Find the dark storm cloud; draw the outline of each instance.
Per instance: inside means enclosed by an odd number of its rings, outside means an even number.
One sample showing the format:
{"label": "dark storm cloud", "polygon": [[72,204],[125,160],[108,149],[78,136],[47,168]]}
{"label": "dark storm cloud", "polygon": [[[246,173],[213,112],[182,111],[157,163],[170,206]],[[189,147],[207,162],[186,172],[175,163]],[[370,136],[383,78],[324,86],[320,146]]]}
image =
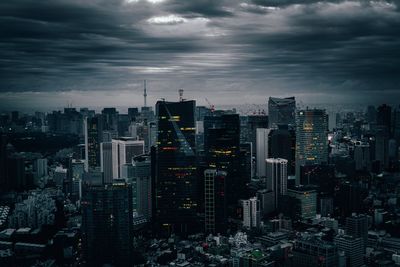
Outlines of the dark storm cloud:
{"label": "dark storm cloud", "polygon": [[242,94],[251,92],[257,100],[259,95],[278,94],[304,94],[317,92],[322,95],[343,94],[354,96],[365,93],[372,97],[378,89],[393,93],[398,91],[400,80],[400,20],[399,1],[370,1],[258,0],[226,0],[222,1],[202,0],[91,0],[86,1],[70,0],[35,1],[31,0],[4,1],[0,1],[0,21],[2,28],[0,39],[0,92],[91,90],[125,90],[145,79],[153,80],[160,94],[165,91],[182,87],[192,89],[202,95],[209,93],[235,96],[239,99]]}

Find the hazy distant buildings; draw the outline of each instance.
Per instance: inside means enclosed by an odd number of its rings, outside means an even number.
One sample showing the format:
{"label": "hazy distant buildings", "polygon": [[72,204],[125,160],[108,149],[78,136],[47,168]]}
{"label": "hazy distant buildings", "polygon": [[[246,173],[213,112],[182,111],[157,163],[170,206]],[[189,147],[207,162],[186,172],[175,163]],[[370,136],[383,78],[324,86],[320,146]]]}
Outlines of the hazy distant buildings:
{"label": "hazy distant buildings", "polygon": [[367,143],[357,142],[355,145],[354,149],[354,153],[355,169],[359,171],[364,170],[368,170],[370,169],[371,159],[370,145]]}
{"label": "hazy distant buildings", "polygon": [[300,177],[300,166],[308,164],[319,164],[328,161],[328,137],[327,133],[328,125],[327,116],[324,110],[316,109],[297,110],[296,117],[296,182],[299,183]]}
{"label": "hazy distant buildings", "polygon": [[272,128],[280,124],[293,125],[295,124],[295,114],[296,106],[295,97],[281,98],[270,97],[268,101],[268,114],[269,128]]}

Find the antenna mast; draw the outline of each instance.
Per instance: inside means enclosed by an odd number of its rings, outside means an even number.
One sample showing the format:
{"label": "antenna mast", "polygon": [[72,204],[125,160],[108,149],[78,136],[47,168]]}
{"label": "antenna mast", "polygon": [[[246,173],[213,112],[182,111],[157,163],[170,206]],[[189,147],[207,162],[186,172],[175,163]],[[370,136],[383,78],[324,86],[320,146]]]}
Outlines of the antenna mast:
{"label": "antenna mast", "polygon": [[144,80],[144,95],[143,93],[144,99],[144,107],[147,107],[147,91],[146,84],[146,80]]}

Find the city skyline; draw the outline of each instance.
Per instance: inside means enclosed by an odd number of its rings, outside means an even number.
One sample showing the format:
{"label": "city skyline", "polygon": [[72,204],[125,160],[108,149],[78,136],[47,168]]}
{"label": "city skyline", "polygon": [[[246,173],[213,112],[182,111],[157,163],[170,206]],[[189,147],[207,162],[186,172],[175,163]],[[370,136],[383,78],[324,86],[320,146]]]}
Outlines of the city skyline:
{"label": "city skyline", "polygon": [[80,106],[139,106],[142,102],[143,79],[148,81],[149,103],[154,103],[162,97],[175,101],[177,90],[183,88],[187,99],[198,99],[200,103],[205,103],[204,96],[208,96],[214,103],[220,105],[248,103],[262,104],[260,96],[295,97],[306,103],[392,103],[399,95],[399,39],[400,14],[398,1],[282,1],[270,0],[216,1],[140,0],[40,1],[23,0],[19,1],[1,1],[0,6],[0,17],[5,28],[0,40],[2,46],[1,53],[0,104],[4,109],[29,107],[50,109],[69,105]]}

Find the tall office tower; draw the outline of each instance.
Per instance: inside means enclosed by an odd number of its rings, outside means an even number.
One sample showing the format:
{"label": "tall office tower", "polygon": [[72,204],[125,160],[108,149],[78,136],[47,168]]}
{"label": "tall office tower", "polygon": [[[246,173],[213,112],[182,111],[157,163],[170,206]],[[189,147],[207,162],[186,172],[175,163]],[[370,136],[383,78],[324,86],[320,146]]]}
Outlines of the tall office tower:
{"label": "tall office tower", "polygon": [[109,131],[118,131],[118,114],[119,116],[118,110],[117,112],[115,108],[104,108],[101,113],[102,113],[103,125],[103,129]]}
{"label": "tall office tower", "polygon": [[113,177],[114,179],[121,178],[122,166],[125,164],[131,163],[134,157],[144,154],[144,141],[131,138],[127,137],[123,137],[112,140],[112,159]]}
{"label": "tall office tower", "polygon": [[226,181],[227,173],[223,171],[218,171],[215,169],[208,169],[204,171],[204,190],[205,212],[205,232],[213,234],[226,232],[227,218],[227,212],[226,189]]}
{"label": "tall office tower", "polygon": [[128,108],[128,116],[130,120],[131,121],[135,121],[137,116],[139,116],[139,109],[137,108]]}
{"label": "tall office tower", "polygon": [[266,169],[265,160],[269,157],[268,152],[268,136],[270,132],[270,129],[263,128],[259,128],[258,130],[257,128],[256,149],[256,169],[257,169],[256,173],[258,177],[263,177],[263,179],[266,175]]}
{"label": "tall office tower", "polygon": [[296,267],[322,266],[327,267],[338,267],[338,259],[337,248],[335,244],[331,242],[325,241],[313,236],[309,237],[303,237],[296,240],[293,247],[293,262]]}
{"label": "tall office tower", "polygon": [[363,214],[359,214],[359,215],[354,214],[350,217],[347,217],[346,220],[345,230],[345,234],[350,236],[363,238],[362,239],[363,241],[364,251],[367,244],[368,238],[368,218],[367,216]]}
{"label": "tall office tower", "polygon": [[354,153],[355,169],[359,171],[364,170],[370,170],[371,165],[370,152],[370,145],[367,143],[360,142],[356,142],[355,145],[354,149]]}
{"label": "tall office tower", "polygon": [[328,127],[327,117],[325,110],[315,109],[308,109],[304,110],[301,110],[296,113],[296,184],[299,184],[300,178],[300,166],[310,164],[319,164],[328,161],[328,140],[327,131]]}
{"label": "tall office tower", "polygon": [[388,149],[389,135],[386,126],[378,125],[376,129],[375,138],[375,160],[379,161],[381,169],[383,168],[387,168],[389,164],[389,156]]}
{"label": "tall office tower", "polygon": [[72,191],[71,196],[73,200],[80,200],[82,197],[82,183],[84,172],[84,162],[79,160],[74,160],[73,158],[72,163],[72,168],[71,166],[72,172]]}
{"label": "tall office tower", "polygon": [[267,180],[267,189],[271,190],[275,192],[275,208],[278,208],[278,200],[280,195],[286,195],[287,191],[287,182],[288,178],[287,171],[287,166],[288,162],[286,159],[276,158],[267,158],[266,161],[266,168],[267,172],[266,176]]}
{"label": "tall office tower", "polygon": [[96,116],[91,118],[87,118],[84,122],[85,144],[85,171],[87,172],[91,169],[100,169],[100,143],[102,139],[102,122],[100,116]]}
{"label": "tall office tower", "polygon": [[103,177],[105,185],[113,182],[113,167],[112,146],[112,142],[102,142],[100,145],[100,155],[101,161],[100,159],[101,168],[101,172],[103,172]]}
{"label": "tall office tower", "polygon": [[268,103],[268,114],[269,128],[273,128],[279,124],[294,125],[295,123],[295,114],[296,106],[295,97],[281,98],[270,97]]}
{"label": "tall office tower", "polygon": [[186,101],[174,102],[158,101],[156,104],[156,109],[158,128],[157,146],[154,157],[155,163],[155,174],[154,211],[155,221],[159,227],[168,232],[180,232],[185,233],[194,231],[197,224],[196,215],[198,207],[198,183],[196,163],[195,136],[195,124],[194,117],[195,101]]}
{"label": "tall office tower", "polygon": [[251,115],[247,116],[247,120],[244,126],[245,128],[240,129],[242,134],[242,130],[247,131],[246,136],[242,137],[241,143],[249,142],[253,143],[252,144],[254,148],[256,146],[257,130],[259,128],[268,128],[268,116],[260,114],[261,115]]}
{"label": "tall office tower", "polygon": [[261,215],[260,212],[260,201],[255,197],[254,197],[247,200],[242,200],[243,218],[243,227],[248,228],[246,229],[257,228],[260,226]]}
{"label": "tall office tower", "polygon": [[132,262],[133,240],[133,227],[131,187],[128,183],[117,183],[100,186],[91,186],[85,191],[82,202],[83,216],[82,215],[83,246],[86,259],[89,266],[103,266],[103,264],[110,264],[116,266],[131,266]]}
{"label": "tall office tower", "polygon": [[146,219],[150,219],[152,216],[152,197],[151,174],[151,164],[149,155],[142,155],[134,158],[132,162],[127,164],[123,165],[122,174],[122,178],[126,179],[132,186],[132,199],[133,211],[138,213],[139,215],[143,215]]}
{"label": "tall office tower", "polygon": [[364,264],[363,257],[364,259],[363,242],[362,238],[345,235],[339,235],[334,238],[334,241],[337,246],[339,252],[342,251],[344,252],[346,258],[346,262],[348,262],[350,267],[358,267],[363,265]]}
{"label": "tall office tower", "polygon": [[377,108],[377,118],[376,122],[377,126],[379,126],[385,129],[388,135],[391,136],[392,130],[392,111],[391,107],[385,104],[382,105]]}
{"label": "tall office tower", "polygon": [[317,206],[317,194],[316,190],[310,187],[302,186],[298,186],[292,189],[288,189],[287,194],[290,197],[297,199],[298,201],[299,206],[296,208],[300,209],[297,212],[300,218],[304,219],[308,219],[313,218],[316,216]]}
{"label": "tall office tower", "polygon": [[271,158],[282,158],[288,160],[288,175],[295,175],[295,165],[296,137],[296,133],[293,127],[286,125],[280,124],[277,129],[272,129],[268,136],[268,156]]}
{"label": "tall office tower", "polygon": [[239,199],[246,197],[246,184],[250,181],[250,177],[243,177],[240,162],[241,162],[240,151],[240,123],[238,114],[221,114],[223,115],[206,116],[204,120],[204,134],[205,138],[204,143],[207,164],[208,168],[214,168],[227,172],[227,194],[228,208],[232,211],[232,207],[237,205]]}

